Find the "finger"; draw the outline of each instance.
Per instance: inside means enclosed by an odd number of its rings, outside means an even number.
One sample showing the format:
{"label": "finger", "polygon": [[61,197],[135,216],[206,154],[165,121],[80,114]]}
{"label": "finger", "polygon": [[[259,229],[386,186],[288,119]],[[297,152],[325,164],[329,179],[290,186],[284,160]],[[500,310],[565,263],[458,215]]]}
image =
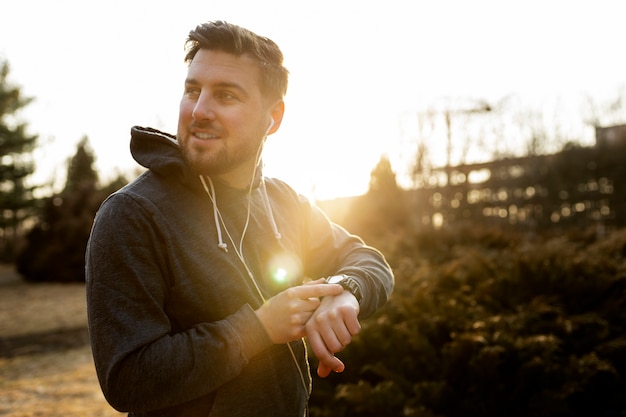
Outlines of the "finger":
{"label": "finger", "polygon": [[324,364],[320,362],[318,365],[317,370],[318,377],[325,378],[330,374],[332,370],[327,366]]}
{"label": "finger", "polygon": [[307,280],[303,281],[303,285],[312,285],[319,284],[323,284],[327,281],[323,278],[320,278],[316,280]]}
{"label": "finger", "polygon": [[[320,362],[317,368],[317,372],[318,376],[322,378],[325,378],[334,370]],[[345,370],[345,366],[342,362],[342,367],[339,369],[333,371],[340,373],[344,371]]]}
{"label": "finger", "polygon": [[343,350],[347,345],[351,343],[352,337],[350,333],[343,323],[334,322],[327,325],[321,326],[318,329],[319,334],[325,345],[328,351],[335,353]]}
{"label": "finger", "polygon": [[301,300],[300,305],[300,310],[302,311],[309,312],[313,312],[318,308],[321,303],[320,299],[315,297],[311,298],[307,299]]}
{"label": "finger", "polygon": [[345,325],[351,336],[355,336],[356,335],[360,332],[361,328],[360,322],[358,321],[358,317],[345,317],[344,320]]}
{"label": "finger", "polygon": [[352,342],[352,336],[348,330],[344,325],[334,330],[334,338],[330,340],[334,343],[336,339],[336,345],[330,346],[329,345],[329,349],[334,352],[339,352],[343,350],[347,346]]}
{"label": "finger", "polygon": [[321,378],[325,378],[333,371],[339,373],[343,372],[345,369],[345,365],[339,359],[335,358],[341,364],[335,368],[332,368],[321,362],[318,365],[317,369],[317,373]]}
{"label": "finger", "polygon": [[301,299],[306,299],[316,297],[321,297],[341,294],[345,290],[338,284],[326,284],[308,285],[309,284],[290,288],[295,296]]}
{"label": "finger", "polygon": [[[338,308],[322,312],[315,317],[318,323],[316,324],[320,327],[334,326],[334,330],[340,339],[356,335],[360,332],[361,326],[358,317],[358,309],[355,309],[350,306],[339,306]],[[346,331],[350,334],[343,335],[342,331]]]}
{"label": "finger", "polygon": [[290,315],[289,320],[291,325],[300,327],[300,326],[304,327],[304,325],[309,318],[309,317],[312,313],[303,313],[299,314],[294,314]]}
{"label": "finger", "polygon": [[345,367],[343,363],[337,358],[334,355],[331,351],[329,351],[321,337],[318,332],[306,332],[309,340],[309,343],[315,355],[321,364],[330,369],[336,372],[342,372]]}

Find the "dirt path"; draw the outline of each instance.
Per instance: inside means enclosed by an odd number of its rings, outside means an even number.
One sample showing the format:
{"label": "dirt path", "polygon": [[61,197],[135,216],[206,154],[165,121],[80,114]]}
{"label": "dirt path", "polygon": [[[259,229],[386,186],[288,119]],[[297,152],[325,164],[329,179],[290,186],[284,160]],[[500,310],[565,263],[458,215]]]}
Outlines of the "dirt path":
{"label": "dirt path", "polygon": [[117,417],[123,415],[110,408],[103,397],[96,378],[87,337],[84,284],[27,284],[20,279],[10,266],[0,265],[0,416],[21,417],[84,417]]}

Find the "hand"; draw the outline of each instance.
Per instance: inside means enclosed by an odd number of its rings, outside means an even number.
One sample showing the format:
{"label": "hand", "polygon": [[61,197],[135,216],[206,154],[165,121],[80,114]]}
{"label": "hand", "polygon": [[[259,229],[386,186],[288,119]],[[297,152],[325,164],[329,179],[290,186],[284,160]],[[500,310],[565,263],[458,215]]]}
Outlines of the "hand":
{"label": "hand", "polygon": [[326,284],[323,278],[295,287],[289,288],[271,298],[256,310],[256,314],[269,336],[271,341],[276,344],[290,342],[301,338],[306,335],[305,325],[309,320],[314,312],[321,304],[320,298],[337,295],[345,291],[339,284]]}
{"label": "hand", "polygon": [[320,377],[325,378],[333,371],[342,373],[346,366],[334,354],[341,351],[352,341],[352,337],[359,333],[361,327],[358,320],[359,304],[356,298],[349,292],[345,291],[339,295],[326,297],[322,299],[319,307],[315,310],[305,326],[310,345],[319,362],[317,372]]}

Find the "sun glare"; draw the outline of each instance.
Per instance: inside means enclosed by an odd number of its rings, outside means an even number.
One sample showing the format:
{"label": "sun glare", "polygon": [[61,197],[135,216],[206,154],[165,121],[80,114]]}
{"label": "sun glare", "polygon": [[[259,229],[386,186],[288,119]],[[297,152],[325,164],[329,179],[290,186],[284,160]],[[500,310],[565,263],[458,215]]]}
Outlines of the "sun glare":
{"label": "sun glare", "polygon": [[287,275],[288,275],[287,271],[283,268],[278,268],[274,273],[273,279],[278,283],[284,283],[287,279]]}
{"label": "sun glare", "polygon": [[302,280],[302,271],[303,269],[299,259],[295,255],[287,253],[280,253],[275,255],[274,255],[269,265],[269,275],[274,282],[276,284],[281,287],[291,286],[289,285],[299,284],[298,280]]}
{"label": "sun glare", "polygon": [[[9,10],[11,17],[0,24],[0,58],[8,58],[15,83],[24,87],[24,94],[36,99],[22,114],[30,129],[48,143],[38,166],[38,177],[56,180],[57,170],[72,153],[75,144],[86,134],[97,156],[96,164],[105,178],[121,171],[132,177],[137,166],[127,151],[130,127],[137,124],[175,133],[181,84],[187,69],[182,61],[184,35],[205,16],[214,16],[248,27],[280,44],[290,76],[285,115],[280,130],[269,138],[264,155],[266,175],[284,180],[302,194],[318,201],[367,193],[370,173],[384,153],[389,157],[399,180],[409,177],[418,144],[427,144],[430,162],[439,163],[448,142],[439,129],[417,119],[418,115],[441,99],[477,99],[496,103],[513,96],[550,116],[579,107],[575,98],[611,99],[624,82],[626,55],[619,53],[623,15],[613,7],[590,7],[582,2],[534,2],[513,7],[500,1],[452,1],[458,13],[450,15],[448,2],[428,2],[416,15],[412,1],[390,7],[385,2],[359,4],[360,19],[345,21],[352,13],[351,2],[334,2],[331,15],[323,7],[286,19],[272,7],[242,8],[234,2],[193,2],[194,15],[172,2],[171,7],[155,8],[145,0],[128,3],[124,12],[101,16],[108,9],[87,7],[77,0],[68,1],[78,12],[66,21],[47,18],[57,3],[41,0],[35,2],[40,13],[32,15],[27,2],[14,2]],[[451,141],[459,141],[458,154],[465,158],[480,147],[488,152],[511,152],[506,143],[486,144],[481,132],[455,132]],[[153,23],[146,35],[151,41],[142,43],[142,56],[159,57],[159,67],[147,72],[142,65],[128,65],[137,55],[135,23],[147,19]],[[333,31],[318,31],[320,18],[330,27],[349,27],[339,38]],[[35,27],[47,37],[15,37],[25,27]],[[61,62],[65,65],[40,71],[43,62]],[[466,155],[467,137],[478,142]],[[93,37],[76,38],[75,33],[92,33]],[[453,126],[461,126],[463,118],[454,118]],[[285,8],[294,2],[275,1]],[[85,96],[82,85],[89,85],[89,94]],[[488,3],[489,14],[480,11]],[[561,19],[565,7],[569,19]],[[107,30],[113,21],[115,34]],[[555,103],[571,103],[558,108]]]}

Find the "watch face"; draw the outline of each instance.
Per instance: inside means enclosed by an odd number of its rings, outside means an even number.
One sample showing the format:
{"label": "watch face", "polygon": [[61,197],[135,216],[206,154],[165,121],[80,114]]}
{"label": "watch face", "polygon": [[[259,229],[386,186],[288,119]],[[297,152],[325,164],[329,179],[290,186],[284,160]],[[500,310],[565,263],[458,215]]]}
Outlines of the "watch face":
{"label": "watch face", "polygon": [[327,283],[331,284],[335,284],[339,283],[344,280],[344,276],[338,275],[334,276],[332,276],[327,279]]}

